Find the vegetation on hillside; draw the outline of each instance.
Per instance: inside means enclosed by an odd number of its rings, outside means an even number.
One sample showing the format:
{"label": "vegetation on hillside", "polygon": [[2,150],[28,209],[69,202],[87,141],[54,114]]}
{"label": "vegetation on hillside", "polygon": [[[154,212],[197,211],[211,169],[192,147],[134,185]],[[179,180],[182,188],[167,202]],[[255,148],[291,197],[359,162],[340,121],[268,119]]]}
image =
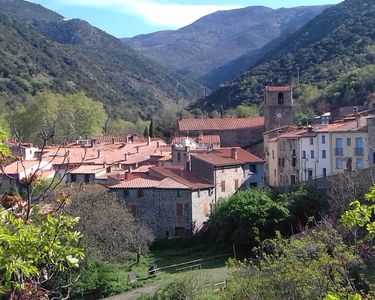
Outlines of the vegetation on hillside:
{"label": "vegetation on hillside", "polygon": [[[3,108],[11,108],[17,103],[22,103],[27,96],[32,95],[41,90],[47,90],[57,93],[74,93],[82,91],[92,98],[103,102],[108,114],[114,117],[122,117],[134,122],[140,117],[147,120],[153,112],[161,109],[164,104],[174,102],[184,103],[198,98],[202,93],[200,85],[188,80],[183,79],[169,71],[164,69],[131,49],[115,38],[83,21],[77,20],[66,21],[60,20],[55,21],[37,20],[41,14],[40,6],[22,1],[7,2],[1,1],[0,8],[17,5],[18,10],[13,9],[2,10],[0,17],[0,103]],[[34,6],[38,8],[38,14],[34,12]],[[51,12],[43,8],[47,16]],[[30,23],[26,20],[29,15]],[[8,15],[2,14],[8,11]]]}
{"label": "vegetation on hillside", "polygon": [[[341,106],[352,103],[365,102],[369,94],[375,91],[374,81],[372,80],[373,66],[375,62],[374,50],[375,28],[375,5],[372,0],[348,0],[326,10],[280,44],[270,49],[266,55],[251,69],[236,80],[219,88],[206,98],[199,101],[196,105],[210,111],[223,107],[233,107],[241,103],[260,103],[262,98],[262,87],[271,81],[275,83],[288,83],[296,86],[295,95],[298,101],[319,100],[325,99],[335,106]],[[231,101],[227,101],[229,93]],[[348,75],[350,71],[352,75]]]}

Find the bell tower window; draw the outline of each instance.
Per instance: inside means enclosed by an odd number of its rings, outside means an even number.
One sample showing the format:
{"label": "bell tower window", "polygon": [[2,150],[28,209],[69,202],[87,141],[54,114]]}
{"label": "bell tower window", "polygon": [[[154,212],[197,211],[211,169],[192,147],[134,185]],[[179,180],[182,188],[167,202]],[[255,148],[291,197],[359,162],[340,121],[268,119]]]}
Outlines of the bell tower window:
{"label": "bell tower window", "polygon": [[284,94],[281,92],[279,92],[278,95],[278,104],[280,105],[284,104]]}

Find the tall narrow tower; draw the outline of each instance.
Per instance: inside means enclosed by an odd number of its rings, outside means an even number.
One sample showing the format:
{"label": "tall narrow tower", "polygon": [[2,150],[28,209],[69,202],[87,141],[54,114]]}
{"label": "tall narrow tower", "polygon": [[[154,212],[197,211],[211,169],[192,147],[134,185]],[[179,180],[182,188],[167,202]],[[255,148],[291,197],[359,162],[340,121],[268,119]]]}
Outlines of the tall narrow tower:
{"label": "tall narrow tower", "polygon": [[292,90],[291,86],[276,86],[270,85],[265,87],[264,92],[264,107],[265,125],[266,131],[281,127],[288,125],[292,125],[294,117],[293,112],[293,105]]}

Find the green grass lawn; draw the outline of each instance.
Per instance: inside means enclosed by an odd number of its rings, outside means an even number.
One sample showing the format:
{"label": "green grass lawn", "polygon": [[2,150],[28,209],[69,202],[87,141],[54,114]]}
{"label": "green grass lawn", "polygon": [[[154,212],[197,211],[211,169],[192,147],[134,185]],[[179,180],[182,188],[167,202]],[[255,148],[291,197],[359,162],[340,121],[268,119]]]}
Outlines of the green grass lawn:
{"label": "green grass lawn", "polygon": [[[192,273],[204,276],[210,283],[214,283],[225,280],[228,275],[228,270],[226,266],[226,263],[231,254],[227,249],[211,249],[204,246],[191,245],[190,247],[184,244],[174,243],[173,241],[170,243],[166,242],[162,247],[152,248],[149,254],[140,258],[140,262],[136,263],[135,259],[132,263],[123,264],[122,268],[128,272],[132,271],[136,273],[139,278],[147,278],[149,266],[152,264],[156,264],[158,268],[161,268],[156,277],[140,280],[136,286],[149,284],[159,279],[162,283],[167,283],[178,279]],[[180,266],[168,267],[169,266],[177,265],[183,263],[194,261],[195,260],[201,260],[197,262]],[[176,270],[188,266],[195,265],[199,265],[192,268],[187,268],[183,270]]]}

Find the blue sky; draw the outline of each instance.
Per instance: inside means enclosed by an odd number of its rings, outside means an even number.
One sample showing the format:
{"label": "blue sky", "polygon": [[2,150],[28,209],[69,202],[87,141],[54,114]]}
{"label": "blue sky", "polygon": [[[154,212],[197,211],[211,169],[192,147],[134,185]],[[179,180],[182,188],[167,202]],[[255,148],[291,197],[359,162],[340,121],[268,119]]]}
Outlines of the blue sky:
{"label": "blue sky", "polygon": [[220,10],[232,9],[249,6],[260,5],[276,8],[308,5],[333,4],[341,2],[341,0],[237,0],[208,0],[203,2],[198,0],[29,0],[32,2],[40,4],[59,13],[67,18],[79,18],[87,21],[93,25],[117,37],[130,37],[139,34],[143,34],[166,29],[176,29],[189,24],[201,17],[210,13]]}

